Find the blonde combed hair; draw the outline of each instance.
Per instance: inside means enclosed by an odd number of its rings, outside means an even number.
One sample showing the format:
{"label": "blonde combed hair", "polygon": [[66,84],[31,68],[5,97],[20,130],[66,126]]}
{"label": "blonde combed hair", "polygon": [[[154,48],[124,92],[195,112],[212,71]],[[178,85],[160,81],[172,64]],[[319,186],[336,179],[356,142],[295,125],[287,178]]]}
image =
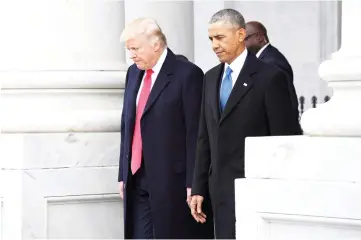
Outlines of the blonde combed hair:
{"label": "blonde combed hair", "polygon": [[156,41],[160,41],[164,48],[165,47],[167,46],[167,40],[161,29],[158,24],[154,19],[150,18],[138,18],[129,23],[124,29],[121,35],[120,40],[125,42],[126,41],[141,35],[144,35],[150,38],[151,40]]}

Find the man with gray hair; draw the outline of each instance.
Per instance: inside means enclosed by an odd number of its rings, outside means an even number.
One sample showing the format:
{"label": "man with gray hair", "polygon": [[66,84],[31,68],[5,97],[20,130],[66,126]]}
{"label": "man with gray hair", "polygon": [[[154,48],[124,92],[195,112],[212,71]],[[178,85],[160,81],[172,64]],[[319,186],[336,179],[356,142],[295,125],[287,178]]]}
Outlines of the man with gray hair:
{"label": "man with gray hair", "polygon": [[124,210],[125,238],[147,239],[152,238],[164,239],[213,238],[213,225],[211,216],[209,225],[196,224],[189,211],[190,196],[195,157],[196,146],[203,81],[203,73],[201,69],[189,61],[180,60],[167,46],[167,39],[154,19],[146,18],[141,18],[133,21],[124,30],[121,37],[134,63],[127,71],[121,122],[121,147],[119,169],[120,194],[124,201]]}
{"label": "man with gray hair", "polygon": [[191,212],[197,222],[205,223],[209,220],[207,214],[204,210],[203,203],[209,189],[213,209],[216,238],[235,239],[235,202],[234,183],[235,179],[245,177],[244,161],[245,143],[245,137],[260,136],[293,135],[301,134],[301,129],[298,120],[298,116],[293,107],[288,89],[286,75],[276,67],[267,64],[256,58],[253,54],[249,54],[245,46],[246,31],[244,18],[238,11],[231,9],[225,9],[213,14],[209,24],[208,33],[213,49],[221,63],[207,72],[204,81],[196,159],[192,189]]}

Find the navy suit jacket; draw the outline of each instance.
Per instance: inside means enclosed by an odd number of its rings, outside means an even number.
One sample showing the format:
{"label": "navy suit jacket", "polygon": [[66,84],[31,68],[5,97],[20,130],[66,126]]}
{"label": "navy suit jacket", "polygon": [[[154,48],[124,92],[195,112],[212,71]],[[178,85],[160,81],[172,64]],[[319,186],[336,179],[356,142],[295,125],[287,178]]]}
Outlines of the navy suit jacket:
{"label": "navy suit jacket", "polygon": [[270,44],[264,50],[259,57],[259,59],[263,60],[264,62],[268,63],[277,67],[286,74],[288,83],[288,86],[290,93],[293,106],[298,110],[298,99],[294,85],[293,75],[293,71],[291,66],[284,55],[276,48]]}
{"label": "navy suit jacket", "polygon": [[[152,215],[156,238],[204,238],[213,237],[213,227],[205,233],[212,235],[197,235],[203,226],[199,225],[191,216],[189,208],[186,202],[186,188],[191,187],[196,151],[196,146],[204,75],[201,69],[192,63],[177,58],[169,48],[168,53],[150,93],[141,121],[141,130],[143,149],[143,161],[152,211]],[[132,65],[127,72],[121,124],[121,148],[118,180],[124,182],[125,189],[124,193],[126,233],[125,238],[131,237],[127,227],[128,205],[131,201],[129,191],[132,187],[130,167],[132,142],[136,113],[136,100],[144,72],[138,69],[136,65]],[[212,218],[208,220],[212,225]]]}

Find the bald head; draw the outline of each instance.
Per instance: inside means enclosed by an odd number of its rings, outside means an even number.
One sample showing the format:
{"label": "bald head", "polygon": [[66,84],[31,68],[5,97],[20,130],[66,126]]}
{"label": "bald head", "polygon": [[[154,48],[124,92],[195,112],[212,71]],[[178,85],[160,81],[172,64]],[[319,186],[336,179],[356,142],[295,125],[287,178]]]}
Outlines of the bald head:
{"label": "bald head", "polygon": [[246,23],[246,31],[247,35],[246,40],[246,45],[247,49],[256,54],[262,47],[268,43],[269,43],[269,39],[267,34],[267,30],[263,24],[259,22],[255,21],[251,21]]}
{"label": "bald head", "polygon": [[267,30],[263,24],[259,22],[255,21],[249,21],[251,22],[247,22],[246,27],[246,29],[249,29],[251,33],[253,32],[257,32],[264,35],[265,38],[268,43],[269,41],[267,34]]}

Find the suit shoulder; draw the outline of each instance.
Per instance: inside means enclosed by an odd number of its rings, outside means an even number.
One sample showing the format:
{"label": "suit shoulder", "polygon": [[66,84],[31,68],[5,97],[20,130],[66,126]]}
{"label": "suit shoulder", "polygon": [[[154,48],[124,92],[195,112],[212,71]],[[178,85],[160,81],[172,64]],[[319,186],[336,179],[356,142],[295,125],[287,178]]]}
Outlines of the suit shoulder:
{"label": "suit shoulder", "polygon": [[194,63],[192,62],[180,59],[175,60],[177,61],[177,64],[186,68],[188,68],[192,70],[202,71],[203,72],[201,68]]}
{"label": "suit shoulder", "polygon": [[277,68],[260,59],[256,58],[253,59],[255,65],[256,63],[257,65],[257,67],[259,71],[257,71],[262,73],[266,71],[270,71],[272,72],[276,70],[277,70]]}
{"label": "suit shoulder", "polygon": [[281,56],[285,57],[284,56],[281,51],[278,51],[280,50],[272,45],[271,48],[270,47],[272,53],[277,55]]}
{"label": "suit shoulder", "polygon": [[[279,51],[276,47],[272,46],[271,47],[268,55],[285,62],[288,66],[289,64],[289,63],[287,59],[282,52]],[[267,54],[264,56],[267,57]]]}
{"label": "suit shoulder", "polygon": [[129,78],[133,77],[138,70],[139,72],[139,70],[136,65],[137,64],[133,64],[129,66],[126,73],[126,80]]}
{"label": "suit shoulder", "polygon": [[259,71],[258,71],[262,77],[262,78],[271,80],[274,76],[279,74],[283,75],[284,73],[277,67],[275,65],[269,64],[261,60],[257,59],[256,58]]}
{"label": "suit shoulder", "polygon": [[134,71],[138,69],[136,65],[136,64],[133,63],[130,67],[129,65],[127,72],[129,73]]}
{"label": "suit shoulder", "polygon": [[199,74],[204,74],[202,69],[200,67],[193,63],[192,62],[181,59],[177,59],[176,62],[176,64],[181,71],[184,71],[194,73],[192,72]]}
{"label": "suit shoulder", "polygon": [[141,71],[137,68],[136,64],[132,64],[132,65],[128,67],[126,74],[125,81],[125,88],[126,88],[128,84],[128,80],[130,77],[130,79],[134,78],[139,71]]}
{"label": "suit shoulder", "polygon": [[264,56],[262,60],[272,65],[274,65],[284,72],[292,78],[293,78],[293,71],[292,67],[285,56],[276,48],[272,46],[271,47],[267,53]]}
{"label": "suit shoulder", "polygon": [[221,63],[217,65],[206,72],[205,74],[206,78],[207,76],[211,76],[218,73],[222,67],[222,63]]}

